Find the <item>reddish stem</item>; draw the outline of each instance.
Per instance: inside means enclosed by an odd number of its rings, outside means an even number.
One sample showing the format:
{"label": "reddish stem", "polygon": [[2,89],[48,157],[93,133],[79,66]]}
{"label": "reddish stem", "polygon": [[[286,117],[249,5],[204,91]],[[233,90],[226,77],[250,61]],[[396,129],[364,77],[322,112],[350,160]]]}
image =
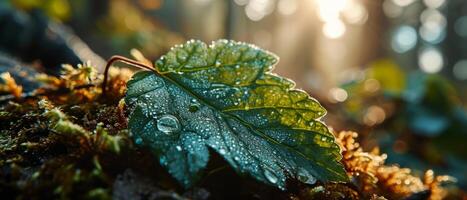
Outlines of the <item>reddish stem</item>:
{"label": "reddish stem", "polygon": [[111,65],[115,62],[119,61],[126,64],[142,69],[148,70],[157,73],[157,71],[152,67],[148,66],[143,63],[125,57],[119,56],[112,56],[107,62],[104,73],[104,79],[102,85],[102,95],[105,96],[106,92],[106,87],[108,79],[108,72]]}

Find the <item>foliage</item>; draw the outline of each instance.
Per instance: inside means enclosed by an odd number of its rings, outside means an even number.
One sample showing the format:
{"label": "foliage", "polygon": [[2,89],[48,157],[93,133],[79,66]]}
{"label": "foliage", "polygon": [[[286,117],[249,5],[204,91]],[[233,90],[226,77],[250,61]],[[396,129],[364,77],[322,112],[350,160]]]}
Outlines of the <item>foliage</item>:
{"label": "foliage", "polygon": [[334,137],[319,119],[326,112],[316,100],[311,98],[303,91],[295,89],[293,81],[271,74],[271,70],[277,61],[277,56],[251,45],[223,40],[219,40],[209,46],[199,41],[192,41],[174,48],[156,62],[158,74],[149,72],[138,72],[128,84],[128,91],[125,100],[132,110],[129,119],[129,128],[137,144],[149,146],[159,158],[162,165],[167,167],[170,173],[186,186],[191,186],[199,177],[199,173],[207,164],[209,157],[209,147],[221,155],[237,172],[248,174],[259,180],[285,189],[287,177],[292,177],[309,184],[315,183],[316,179],[323,181],[346,181],[347,177],[340,163],[339,147],[334,142]]}

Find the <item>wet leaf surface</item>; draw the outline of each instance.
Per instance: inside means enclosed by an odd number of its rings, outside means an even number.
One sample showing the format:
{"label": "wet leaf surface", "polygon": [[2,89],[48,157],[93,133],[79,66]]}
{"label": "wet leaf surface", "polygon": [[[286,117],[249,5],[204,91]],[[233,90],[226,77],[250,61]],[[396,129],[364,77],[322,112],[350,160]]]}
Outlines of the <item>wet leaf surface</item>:
{"label": "wet leaf surface", "polygon": [[185,186],[191,186],[200,177],[200,173],[206,166],[209,159],[209,149],[212,149],[223,157],[238,173],[247,174],[261,181],[285,189],[287,178],[293,178],[312,185],[316,180],[325,181],[347,181],[347,176],[340,162],[341,157],[339,148],[327,127],[319,119],[327,112],[318,102],[303,91],[295,89],[292,81],[270,73],[278,59],[275,55],[251,45],[223,40],[218,40],[209,46],[199,41],[190,41],[183,45],[177,46],[156,62],[158,74],[146,71],[136,73],[128,83],[128,90],[125,100],[130,109],[129,128],[136,144],[149,147],[173,176]]}

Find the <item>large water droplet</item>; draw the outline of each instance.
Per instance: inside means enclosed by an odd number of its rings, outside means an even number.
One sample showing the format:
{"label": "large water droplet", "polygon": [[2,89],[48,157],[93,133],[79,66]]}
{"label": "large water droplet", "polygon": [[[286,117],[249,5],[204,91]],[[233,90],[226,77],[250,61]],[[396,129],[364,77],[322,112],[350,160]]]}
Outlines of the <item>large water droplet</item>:
{"label": "large water droplet", "polygon": [[161,157],[160,160],[160,164],[163,166],[167,166],[168,162],[167,164],[167,160],[166,157]]}
{"label": "large water droplet", "polygon": [[273,184],[277,183],[278,181],[278,177],[272,172],[268,170],[265,170],[264,173],[264,175],[269,182]]}
{"label": "large water droplet", "polygon": [[165,115],[163,116],[157,120],[157,126],[158,130],[163,132],[167,134],[173,133],[174,132],[178,132],[180,129],[180,125],[179,121],[175,116],[171,115]]}
{"label": "large water droplet", "polygon": [[301,167],[298,171],[297,178],[302,182],[308,184],[312,184],[316,183],[316,178],[309,173],[306,169],[302,168]]}
{"label": "large water droplet", "polygon": [[222,156],[223,155],[226,153],[225,149],[220,149],[219,152]]}
{"label": "large water droplet", "polygon": [[191,112],[195,112],[199,110],[201,106],[201,105],[196,99],[192,99],[189,106],[189,111]]}
{"label": "large water droplet", "polygon": [[135,139],[135,144],[138,145],[142,145],[143,140],[141,140],[143,139],[139,137]]}

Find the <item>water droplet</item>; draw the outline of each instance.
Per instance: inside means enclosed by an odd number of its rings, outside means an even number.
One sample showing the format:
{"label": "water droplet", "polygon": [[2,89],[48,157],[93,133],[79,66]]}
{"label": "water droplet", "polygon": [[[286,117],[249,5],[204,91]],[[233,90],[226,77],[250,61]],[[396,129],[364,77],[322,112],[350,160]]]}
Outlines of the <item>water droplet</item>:
{"label": "water droplet", "polygon": [[173,132],[178,132],[180,129],[180,124],[178,120],[175,116],[171,115],[165,115],[158,119],[157,122],[157,126],[158,130],[163,132],[167,134],[169,134]]}
{"label": "water droplet", "polygon": [[265,170],[264,173],[264,175],[269,182],[273,184],[277,183],[278,181],[278,180],[277,176],[270,171],[269,170]]}
{"label": "water droplet", "polygon": [[139,137],[135,139],[135,144],[137,145],[141,145],[143,141],[142,138]]}
{"label": "water droplet", "polygon": [[179,55],[179,58],[182,60],[184,60],[188,57],[185,55]]}
{"label": "water droplet", "polygon": [[[216,88],[224,88],[227,86],[225,84],[219,83],[213,83],[212,82],[211,87]],[[216,92],[220,90],[221,89],[218,89],[214,91],[216,91]]]}
{"label": "water droplet", "polygon": [[313,177],[306,169],[302,168],[301,167],[298,171],[297,178],[302,182],[308,184],[312,184],[316,183],[316,178]]}
{"label": "water droplet", "polygon": [[220,148],[219,153],[223,155],[224,154],[226,153],[225,149],[221,149]]}
{"label": "water droplet", "polygon": [[189,111],[191,112],[195,112],[199,110],[201,106],[201,105],[196,99],[192,99],[190,104],[189,107]]}
{"label": "water droplet", "polygon": [[181,146],[177,145],[176,147],[177,151],[181,151],[182,150]]}
{"label": "water droplet", "polygon": [[160,160],[160,164],[163,166],[167,166],[167,161],[166,157],[161,157]]}

